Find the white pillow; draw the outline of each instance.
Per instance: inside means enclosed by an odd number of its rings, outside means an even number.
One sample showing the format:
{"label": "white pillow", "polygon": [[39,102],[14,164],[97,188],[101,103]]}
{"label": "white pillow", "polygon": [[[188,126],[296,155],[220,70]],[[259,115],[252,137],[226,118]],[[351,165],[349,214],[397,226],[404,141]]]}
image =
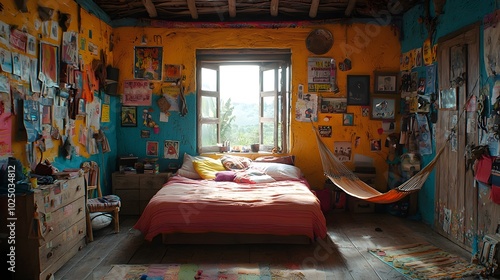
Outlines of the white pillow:
{"label": "white pillow", "polygon": [[93,231],[94,230],[98,230],[103,228],[109,225],[113,219],[111,215],[106,213],[99,212],[95,212],[89,214],[91,221]]}
{"label": "white pillow", "polygon": [[286,180],[299,180],[303,177],[301,171],[298,167],[286,164],[277,163],[255,162],[251,162],[250,168],[256,169],[261,171],[270,176],[277,181]]}
{"label": "white pillow", "polygon": [[208,157],[198,156],[192,156],[186,153],[185,152],[183,160],[183,163],[181,167],[177,172],[178,175],[188,178],[193,179],[202,179],[201,177],[194,168],[193,165],[193,161],[196,160],[204,160],[209,159]]}

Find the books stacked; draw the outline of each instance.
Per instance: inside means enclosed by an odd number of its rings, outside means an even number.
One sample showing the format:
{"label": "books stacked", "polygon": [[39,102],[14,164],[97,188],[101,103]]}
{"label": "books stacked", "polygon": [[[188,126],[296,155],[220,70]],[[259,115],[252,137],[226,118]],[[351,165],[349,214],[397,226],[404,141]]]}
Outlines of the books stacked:
{"label": "books stacked", "polygon": [[159,172],[159,164],[155,163],[144,163],[144,173],[147,174],[158,174]]}

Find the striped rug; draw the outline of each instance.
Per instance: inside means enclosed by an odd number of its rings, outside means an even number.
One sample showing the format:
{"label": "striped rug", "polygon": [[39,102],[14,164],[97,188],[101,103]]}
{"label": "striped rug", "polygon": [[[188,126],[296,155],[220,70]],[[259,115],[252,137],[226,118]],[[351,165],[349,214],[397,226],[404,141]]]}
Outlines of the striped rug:
{"label": "striped rug", "polygon": [[302,280],[326,280],[324,271],[320,271],[312,269],[303,270],[293,265],[289,267],[285,266],[276,266],[264,264],[249,263],[243,264],[162,264],[140,265],[114,265],[111,269],[102,279],[107,280],[162,280],[193,279],[216,280],[220,279],[239,280],[272,280],[276,279],[283,280],[287,279]]}
{"label": "striped rug", "polygon": [[427,243],[416,243],[405,245],[373,249],[369,249],[370,253],[379,259],[405,275],[412,279],[460,279],[466,277],[478,275],[485,267],[473,264],[466,260],[450,253],[444,251],[439,248]]}

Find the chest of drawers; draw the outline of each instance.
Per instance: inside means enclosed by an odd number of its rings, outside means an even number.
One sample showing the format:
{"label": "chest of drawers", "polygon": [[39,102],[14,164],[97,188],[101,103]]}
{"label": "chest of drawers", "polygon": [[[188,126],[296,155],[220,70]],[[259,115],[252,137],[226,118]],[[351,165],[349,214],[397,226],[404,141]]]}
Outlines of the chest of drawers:
{"label": "chest of drawers", "polygon": [[[85,182],[83,177],[78,177],[73,179],[59,180],[50,185],[41,185],[31,193],[16,195],[15,208],[16,225],[15,236],[16,270],[14,274],[16,279],[48,279],[85,245],[86,226],[85,213]],[[2,214],[8,211],[2,209]],[[38,223],[34,215],[38,216]]]}
{"label": "chest of drawers", "polygon": [[172,173],[146,174],[123,174],[118,172],[112,173],[112,192],[120,197],[121,203],[120,214],[125,215],[140,215],[150,200],[167,181],[171,174]]}

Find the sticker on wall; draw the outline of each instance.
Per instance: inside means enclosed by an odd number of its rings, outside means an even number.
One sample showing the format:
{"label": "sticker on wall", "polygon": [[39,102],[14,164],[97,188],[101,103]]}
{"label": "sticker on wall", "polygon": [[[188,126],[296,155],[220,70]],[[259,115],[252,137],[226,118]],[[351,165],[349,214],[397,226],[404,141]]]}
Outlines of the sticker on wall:
{"label": "sticker on wall", "polygon": [[351,143],[351,142],[344,141],[340,141],[338,142],[334,142],[334,155],[342,162],[347,162],[351,161],[352,152]]}
{"label": "sticker on wall", "polygon": [[150,130],[141,130],[141,138],[150,138]]}
{"label": "sticker on wall", "polygon": [[370,151],[375,152],[381,151],[381,139],[370,139]]}
{"label": "sticker on wall", "polygon": [[318,105],[318,103],[317,98],[318,100],[317,94],[313,94],[307,93],[308,94],[304,94],[302,99],[298,99],[296,103],[295,115],[295,119],[298,121],[306,122],[313,121],[317,121]]}
{"label": "sticker on wall", "polygon": [[318,126],[318,131],[321,137],[331,137],[332,135],[332,126],[327,126],[322,125]]}
{"label": "sticker on wall", "polygon": [[164,143],[164,158],[169,159],[178,159],[179,157],[179,141],[165,140]]}

